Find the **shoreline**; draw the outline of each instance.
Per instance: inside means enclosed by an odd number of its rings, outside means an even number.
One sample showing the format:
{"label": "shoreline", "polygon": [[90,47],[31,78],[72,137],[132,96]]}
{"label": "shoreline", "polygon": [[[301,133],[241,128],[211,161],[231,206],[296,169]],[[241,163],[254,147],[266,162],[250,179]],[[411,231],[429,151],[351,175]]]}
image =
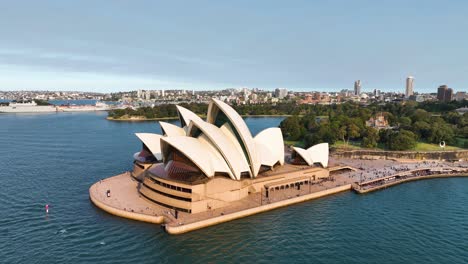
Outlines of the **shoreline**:
{"label": "shoreline", "polygon": [[252,208],[239,211],[232,213],[211,218],[187,224],[175,226],[166,225],[165,229],[168,233],[172,235],[176,235],[181,234],[216,225],[227,222],[246,217],[265,212],[284,207],[331,195],[352,189],[351,184],[347,184],[341,186],[300,196]]}
{"label": "shoreline", "polygon": [[[135,212],[135,211],[130,209],[128,210],[115,207],[105,202],[106,198],[102,195],[98,195],[98,193],[105,193],[98,189],[101,187],[102,183],[106,183],[106,181],[111,181],[119,177],[125,176],[132,177],[127,173],[123,173],[105,179],[95,183],[89,188],[89,197],[91,201],[95,206],[108,213],[117,216],[124,218],[145,222],[156,224],[162,224],[165,220],[162,215],[154,215]],[[137,185],[135,182],[135,189]]]}
{"label": "shoreline", "polygon": [[106,117],[105,119],[109,121],[124,122],[147,122],[151,121],[170,120],[176,120],[179,118],[177,117],[169,117],[151,118],[120,118],[116,119],[111,117]]}
{"label": "shoreline", "polygon": [[[110,117],[106,117],[106,120],[110,121],[129,122],[138,122],[151,121],[170,120],[176,120],[180,117],[174,116],[176,117],[167,117],[147,118],[138,117],[130,118],[117,118],[117,119]],[[241,115],[241,117],[254,117],[252,118],[259,117],[288,117],[293,115],[289,115],[285,114],[286,115]],[[205,117],[203,116],[199,116],[203,118]]]}
{"label": "shoreline", "polygon": [[[110,214],[128,219],[158,224],[164,224],[163,227],[168,234],[175,235],[181,234],[216,225],[284,207],[328,196],[346,191],[353,191],[359,195],[368,193],[407,182],[438,178],[445,178],[468,177],[468,169],[464,168],[453,168],[454,173],[443,173],[424,176],[418,176],[399,180],[366,189],[361,188],[357,181],[345,181],[338,185],[328,187],[306,194],[276,201],[223,214],[224,213],[207,216],[192,215],[192,220],[188,219],[177,220],[171,212],[171,209],[160,206],[150,202],[137,192],[139,183],[128,172],[113,176],[95,183],[89,189],[89,193],[91,202],[102,210]],[[402,173],[392,174],[392,175],[374,179],[373,182],[401,174]],[[105,190],[112,190],[112,198],[105,195]]]}
{"label": "shoreline", "polygon": [[[142,196],[136,192],[138,184],[138,182],[131,177],[130,173],[126,172],[102,180],[93,184],[89,189],[89,196],[91,201],[95,206],[112,215],[133,220],[157,224],[163,224],[166,232],[173,235],[186,233],[192,231],[246,217],[276,209],[296,204],[324,197],[346,191],[352,191],[352,184],[348,183],[338,186],[329,188],[303,195],[273,202],[224,214],[213,216],[184,224],[179,224],[172,214],[169,213],[170,209],[154,205]],[[120,195],[123,193],[134,193],[133,197],[128,198]],[[105,194],[105,190],[112,190],[112,196],[108,198]],[[117,183],[122,189],[116,189]],[[146,207],[146,211],[142,208]]]}
{"label": "shoreline", "polygon": [[361,194],[365,194],[383,189],[405,183],[414,181],[418,181],[427,179],[448,178],[457,178],[468,177],[468,173],[458,173],[456,174],[437,174],[425,176],[420,176],[404,179],[381,185],[372,188],[366,189],[361,189],[360,190],[359,185],[353,184],[352,188],[356,193]]}

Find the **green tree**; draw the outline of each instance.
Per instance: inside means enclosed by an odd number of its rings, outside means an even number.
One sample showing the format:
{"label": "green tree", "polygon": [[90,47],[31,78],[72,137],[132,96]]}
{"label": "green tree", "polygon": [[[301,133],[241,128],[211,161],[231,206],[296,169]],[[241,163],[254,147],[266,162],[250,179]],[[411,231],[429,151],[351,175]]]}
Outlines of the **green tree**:
{"label": "green tree", "polygon": [[438,144],[442,141],[444,141],[448,144],[450,144],[454,143],[455,137],[454,131],[452,127],[448,124],[444,122],[441,118],[436,118],[433,123],[432,121],[431,127],[430,134],[428,138],[428,141],[433,143]]}
{"label": "green tree", "polygon": [[391,150],[407,150],[411,149],[415,147],[417,143],[416,139],[416,135],[412,132],[407,130],[401,130],[399,131],[393,131],[390,135],[389,139],[387,143],[387,147]]}
{"label": "green tree", "polygon": [[364,133],[364,135],[363,139],[361,143],[361,146],[365,148],[373,148],[377,147],[377,145],[379,138],[379,131],[371,127],[367,127]]}
{"label": "green tree", "polygon": [[280,127],[282,131],[284,137],[288,139],[288,140],[292,140],[295,141],[301,139],[301,138],[305,133],[305,128],[300,124],[299,119],[297,116],[292,116],[287,118],[280,123]]}
{"label": "green tree", "polygon": [[358,138],[360,135],[360,128],[354,123],[349,123],[346,128],[346,132],[347,138],[348,138],[347,143],[349,143],[349,140],[352,139]]}
{"label": "green tree", "polygon": [[431,131],[431,126],[428,122],[422,121],[416,121],[413,125],[412,127],[412,131],[417,134],[420,139],[427,140],[427,139],[430,135]]}

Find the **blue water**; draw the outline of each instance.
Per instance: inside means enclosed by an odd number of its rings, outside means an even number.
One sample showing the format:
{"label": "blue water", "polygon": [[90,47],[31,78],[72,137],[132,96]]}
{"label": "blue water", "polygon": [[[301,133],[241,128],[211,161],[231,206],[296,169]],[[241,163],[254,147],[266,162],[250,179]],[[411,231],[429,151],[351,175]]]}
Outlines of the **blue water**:
{"label": "blue water", "polygon": [[[458,178],[421,181],[402,185],[366,195],[359,195],[349,192],[261,214],[178,236],[169,236],[157,225],[127,220],[104,213],[91,204],[88,197],[88,187],[98,180],[131,169],[132,154],[140,149],[140,144],[133,134],[137,132],[161,132],[156,122],[132,123],[105,121],[105,113],[58,113],[54,114],[0,114],[0,263],[223,263],[227,262],[296,263],[468,263],[468,179]],[[282,118],[247,118],[247,123],[255,134],[264,128],[278,125]],[[46,203],[51,205],[48,217],[43,208]]]}

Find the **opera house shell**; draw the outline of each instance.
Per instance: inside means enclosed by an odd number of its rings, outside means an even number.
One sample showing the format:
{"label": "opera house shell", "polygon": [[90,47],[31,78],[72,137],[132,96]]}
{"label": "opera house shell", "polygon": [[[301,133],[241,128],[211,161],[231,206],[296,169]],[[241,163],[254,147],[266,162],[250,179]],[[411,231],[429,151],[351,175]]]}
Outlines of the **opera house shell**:
{"label": "opera house shell", "polygon": [[134,154],[134,168],[132,175],[140,181],[139,191],[142,196],[151,201],[175,210],[191,213],[201,212],[224,206],[231,202],[242,199],[253,193],[261,192],[266,184],[270,184],[301,175],[305,179],[328,177],[328,171],[324,169],[328,164],[328,143],[323,143],[307,149],[294,148],[291,163],[285,164],[285,148],[280,128],[268,128],[253,136],[241,116],[229,105],[213,98],[208,108],[206,121],[189,110],[180,106],[176,106],[181,126],[159,121],[163,135],[148,133],[137,133],[136,136],[141,140],[143,147],[141,151]]}

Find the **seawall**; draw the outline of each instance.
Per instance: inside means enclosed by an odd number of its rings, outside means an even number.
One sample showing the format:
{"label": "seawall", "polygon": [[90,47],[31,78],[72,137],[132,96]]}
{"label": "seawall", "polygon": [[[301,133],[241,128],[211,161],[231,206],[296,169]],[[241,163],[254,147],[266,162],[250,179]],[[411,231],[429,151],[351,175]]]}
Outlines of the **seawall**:
{"label": "seawall", "polygon": [[342,158],[359,159],[401,159],[424,160],[468,160],[468,150],[448,151],[389,151],[367,150],[336,150],[332,152],[333,156]]}
{"label": "seawall", "polygon": [[113,215],[130,219],[140,221],[158,224],[164,223],[164,216],[159,216],[149,215],[128,211],[113,207],[104,203],[104,202],[100,201],[93,190],[99,182],[92,185],[89,190],[89,195],[90,199],[94,205],[106,212]]}
{"label": "seawall", "polygon": [[298,203],[314,199],[349,190],[351,190],[351,184],[341,186],[305,195],[281,201],[256,207],[241,211],[208,219],[188,224],[176,226],[172,226],[166,225],[166,231],[170,234],[181,234],[203,228],[245,217],[264,212]]}
{"label": "seawall", "polygon": [[411,178],[404,179],[381,185],[372,188],[366,189],[359,189],[358,186],[354,187],[353,186],[354,192],[355,191],[360,194],[364,194],[375,191],[383,189],[400,184],[413,181],[417,181],[421,180],[439,178],[462,177],[468,177],[468,174],[464,173],[459,173],[461,174],[438,174],[426,176],[411,177]]}

